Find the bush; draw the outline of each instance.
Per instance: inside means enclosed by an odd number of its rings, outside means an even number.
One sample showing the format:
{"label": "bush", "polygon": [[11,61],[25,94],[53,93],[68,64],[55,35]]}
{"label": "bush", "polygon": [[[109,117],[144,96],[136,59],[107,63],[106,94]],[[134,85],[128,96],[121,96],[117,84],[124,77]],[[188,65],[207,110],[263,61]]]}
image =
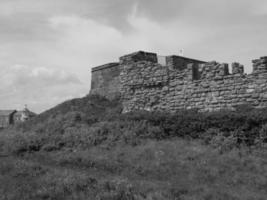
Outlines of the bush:
{"label": "bush", "polygon": [[[245,144],[250,146],[255,144],[267,142],[267,109],[238,108],[237,111],[222,110],[222,111],[206,113],[200,113],[195,110],[181,110],[175,113],[153,112],[139,111],[123,114],[120,113],[121,109],[121,105],[119,101],[110,101],[104,98],[97,96],[89,96],[79,99],[75,99],[64,103],[42,114],[31,120],[12,129],[2,131],[0,137],[1,151],[17,153],[40,151],[56,151],[65,148],[76,148],[87,149],[97,145],[113,146],[119,143],[134,145],[140,144],[142,140],[147,139],[161,140],[175,137],[191,139],[201,139],[207,144],[211,144],[215,146],[232,146],[232,142],[237,146]],[[8,133],[13,133],[7,137]]]}

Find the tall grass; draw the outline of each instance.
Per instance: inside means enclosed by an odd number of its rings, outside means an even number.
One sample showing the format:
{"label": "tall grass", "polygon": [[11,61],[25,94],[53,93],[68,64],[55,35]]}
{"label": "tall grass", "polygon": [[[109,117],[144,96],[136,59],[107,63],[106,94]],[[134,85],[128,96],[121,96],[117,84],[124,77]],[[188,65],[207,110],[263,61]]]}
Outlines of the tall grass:
{"label": "tall grass", "polygon": [[83,98],[65,102],[27,122],[0,132],[0,200],[27,199],[112,199],[116,200],[163,199],[195,199],[199,200],[214,199],[224,199],[249,200],[253,199],[264,200],[267,195],[267,164],[266,160],[267,124],[267,109],[254,109],[243,106],[234,111],[224,111],[208,113],[200,113],[195,110],[182,110],[173,114],[158,112],[154,113],[138,111],[125,114],[121,114],[121,105],[119,101],[110,101],[98,96],[88,96]]}
{"label": "tall grass", "polygon": [[117,200],[148,199],[165,200],[180,199],[229,199],[244,200],[257,199],[262,200],[266,198],[267,174],[266,151],[258,149],[251,152],[247,147],[233,149],[222,154],[219,150],[206,145],[202,145],[199,141],[191,141],[177,139],[157,141],[147,140],[136,146],[126,145],[118,145],[114,147],[96,146],[86,150],[78,150],[72,151],[64,150],[52,152],[40,152],[26,155],[22,158],[5,158],[0,161],[0,192],[10,199],[112,199]]}

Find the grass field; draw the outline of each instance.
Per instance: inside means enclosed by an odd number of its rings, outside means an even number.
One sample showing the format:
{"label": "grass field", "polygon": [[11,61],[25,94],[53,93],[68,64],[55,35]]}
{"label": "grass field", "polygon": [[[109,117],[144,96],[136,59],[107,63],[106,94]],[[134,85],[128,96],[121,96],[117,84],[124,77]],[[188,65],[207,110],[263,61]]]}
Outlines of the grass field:
{"label": "grass field", "polygon": [[120,114],[120,105],[118,101],[111,102],[99,97],[93,96],[66,102],[42,114],[31,121],[0,132],[0,200],[36,200],[86,199],[99,200],[184,200],[267,200],[267,149],[266,145],[267,119],[266,110],[256,110],[246,107],[239,107],[236,112],[224,111],[213,113],[198,113],[194,111],[183,111],[173,114],[136,112],[128,114]]}

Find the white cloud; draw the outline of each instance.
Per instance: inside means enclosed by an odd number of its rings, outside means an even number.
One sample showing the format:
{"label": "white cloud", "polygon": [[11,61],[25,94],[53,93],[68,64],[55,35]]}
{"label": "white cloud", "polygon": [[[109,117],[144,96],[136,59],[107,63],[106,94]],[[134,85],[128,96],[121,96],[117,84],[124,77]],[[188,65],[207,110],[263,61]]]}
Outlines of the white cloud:
{"label": "white cloud", "polygon": [[68,98],[73,97],[71,98],[82,96],[83,86],[80,81],[75,75],[65,71],[61,70],[44,67],[33,67],[21,65],[14,65],[16,66],[6,67],[3,74],[1,72],[0,87],[0,93],[1,109],[7,108],[20,109],[22,108],[24,104],[28,104],[30,108],[37,112],[42,111],[50,106],[53,106]]}
{"label": "white cloud", "polygon": [[38,86],[39,87],[54,86],[63,85],[74,84],[78,84],[82,83],[80,81],[75,75],[62,70],[49,68],[45,67],[33,67],[21,65],[16,65],[9,68],[7,75],[12,77],[10,80],[12,84],[14,84],[18,87],[27,87],[29,86],[34,87]]}
{"label": "white cloud", "polygon": [[[0,50],[0,100],[2,108],[20,106],[26,103],[38,111],[48,108],[68,98],[86,95],[90,87],[90,68],[107,62],[116,61],[119,56],[139,50],[144,50],[156,52],[162,55],[175,54],[181,49],[185,49],[185,56],[207,60],[214,59],[223,62],[240,61],[251,68],[251,60],[265,54],[267,42],[265,39],[267,31],[265,24],[266,5],[265,0],[257,0],[253,1],[243,0],[230,1],[224,0],[217,2],[213,0],[205,0],[197,2],[192,0],[168,0],[164,1],[156,0],[116,0],[112,1],[104,0],[95,1],[89,0],[82,0],[78,3],[73,0],[49,0],[45,1],[39,0],[1,0],[0,5],[0,39],[1,43]],[[3,66],[14,66],[8,68]]]}
{"label": "white cloud", "polygon": [[132,32],[125,34],[110,26],[96,22],[90,19],[84,18],[77,16],[57,16],[50,18],[51,27],[57,32],[61,32],[61,37],[57,42],[57,46],[60,50],[61,54],[64,54],[66,59],[75,57],[78,63],[80,59],[85,61],[91,66],[103,64],[106,62],[117,60],[119,56],[138,50],[145,50],[172,54],[177,52],[184,47],[192,45],[204,39],[209,38],[210,30],[193,26],[178,20],[174,22],[170,23],[165,26],[155,22],[147,18],[138,16],[133,11],[133,14],[129,15],[127,20],[132,28]]}
{"label": "white cloud", "polygon": [[180,49],[194,45],[200,41],[202,41],[210,37],[210,35],[215,33],[204,27],[198,27],[194,25],[179,19],[165,24],[158,23],[145,17],[139,17],[134,11],[133,14],[128,17],[129,24],[133,27],[134,31],[130,35],[130,37],[126,37],[127,41],[132,41],[136,46],[137,48],[143,46],[144,48],[165,54],[165,55],[178,53]]}
{"label": "white cloud", "polygon": [[254,4],[252,7],[251,12],[255,15],[262,15],[266,17],[267,13],[267,2],[265,0],[261,0],[263,1],[259,4]]}

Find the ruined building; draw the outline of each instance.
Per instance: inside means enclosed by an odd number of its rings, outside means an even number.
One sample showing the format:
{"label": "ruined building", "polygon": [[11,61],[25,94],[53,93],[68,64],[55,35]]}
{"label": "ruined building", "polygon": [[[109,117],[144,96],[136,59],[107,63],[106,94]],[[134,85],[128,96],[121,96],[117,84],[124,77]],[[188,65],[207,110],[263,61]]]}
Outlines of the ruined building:
{"label": "ruined building", "polygon": [[156,53],[138,52],[121,57],[118,62],[106,64],[92,69],[92,75],[91,94],[99,94],[109,98],[114,98],[119,96],[123,105],[123,111],[127,112],[135,110],[162,111],[174,112],[180,109],[191,109],[195,108],[201,111],[213,111],[223,109],[234,109],[239,105],[247,104],[257,108],[267,107],[267,57],[262,57],[253,61],[253,72],[250,74],[244,74],[244,66],[238,63],[231,63],[232,70],[230,74],[228,64],[215,62],[206,62],[179,56],[173,56],[159,57]]}

